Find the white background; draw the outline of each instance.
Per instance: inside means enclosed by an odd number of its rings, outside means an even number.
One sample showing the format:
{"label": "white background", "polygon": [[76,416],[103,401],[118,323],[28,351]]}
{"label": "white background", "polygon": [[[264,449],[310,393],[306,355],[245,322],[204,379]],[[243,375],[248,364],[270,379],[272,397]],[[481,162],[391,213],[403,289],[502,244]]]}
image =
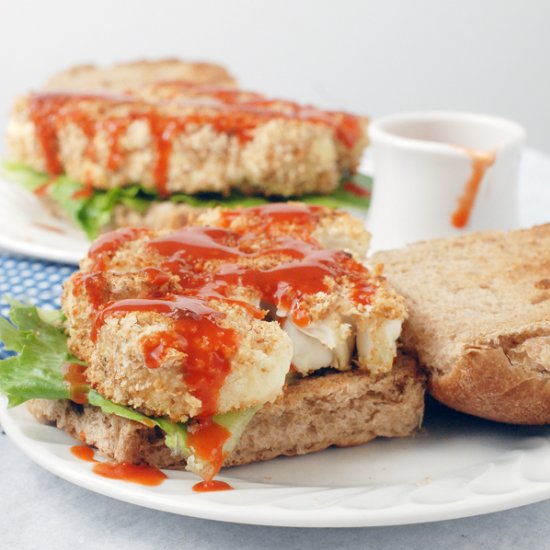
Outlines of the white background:
{"label": "white background", "polygon": [[0,123],[3,127],[14,95],[40,86],[52,72],[80,62],[110,63],[114,61],[148,57],[168,56],[219,61],[227,65],[245,87],[275,95],[376,116],[401,110],[432,108],[451,108],[499,114],[517,120],[528,128],[529,144],[550,152],[550,0],[385,0],[278,0],[264,1],[180,0],[132,1],[116,0],[2,0],[0,14]]}

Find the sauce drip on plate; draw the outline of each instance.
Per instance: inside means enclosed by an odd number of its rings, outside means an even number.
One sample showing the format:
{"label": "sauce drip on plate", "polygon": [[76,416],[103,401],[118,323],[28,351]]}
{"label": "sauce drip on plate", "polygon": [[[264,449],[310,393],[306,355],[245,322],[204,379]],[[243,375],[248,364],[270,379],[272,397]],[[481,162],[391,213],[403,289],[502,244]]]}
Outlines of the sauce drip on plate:
{"label": "sauce drip on plate", "polygon": [[162,471],[155,467],[147,465],[138,465],[127,463],[99,462],[94,457],[94,449],[86,445],[77,445],[70,448],[71,453],[77,458],[81,460],[94,463],[92,470],[95,474],[112,479],[125,481],[147,486],[157,486],[163,483],[168,477]]}
{"label": "sauce drip on plate", "polygon": [[92,471],[98,475],[112,479],[121,480],[147,486],[157,486],[163,483],[168,478],[160,469],[146,465],[136,465],[128,463],[123,463],[99,462],[93,466]]}
{"label": "sauce drip on plate", "polygon": [[[95,452],[92,447],[85,445],[75,445],[70,448],[71,454],[80,460],[94,463],[93,472],[100,476],[139,484],[147,486],[157,486],[163,483],[167,478],[163,472],[156,468],[144,465],[136,465],[125,463],[120,464],[107,462],[103,463],[98,462],[94,457]],[[230,490],[234,487],[223,481],[210,479],[198,483],[193,486],[193,490],[197,492],[208,492]],[[204,449],[204,441],[199,445]]]}
{"label": "sauce drip on plate", "polygon": [[193,486],[193,491],[200,492],[211,492],[218,491],[233,490],[232,486],[226,482],[219,480],[212,480],[208,481],[204,481],[197,483]]}
{"label": "sauce drip on plate", "polygon": [[39,222],[34,222],[31,224],[35,227],[54,233],[60,234],[64,234],[67,232],[66,231],[60,228],[47,224]]}
{"label": "sauce drip on plate", "polygon": [[86,445],[75,445],[70,448],[71,454],[77,458],[84,461],[93,462],[97,462],[94,457],[94,449]]}

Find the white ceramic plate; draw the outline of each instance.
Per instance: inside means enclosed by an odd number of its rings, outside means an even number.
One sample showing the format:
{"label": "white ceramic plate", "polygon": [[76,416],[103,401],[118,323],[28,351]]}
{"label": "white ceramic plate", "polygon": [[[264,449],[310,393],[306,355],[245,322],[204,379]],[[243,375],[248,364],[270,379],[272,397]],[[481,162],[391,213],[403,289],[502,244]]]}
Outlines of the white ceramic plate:
{"label": "white ceramic plate", "polygon": [[84,233],[65,221],[57,218],[50,214],[38,198],[17,184],[8,182],[0,179],[0,248],[16,253],[47,260],[76,264],[86,255],[89,245]]}
{"label": "white ceramic plate", "polygon": [[266,525],[310,527],[347,527],[392,525],[453,519],[507,509],[550,498],[550,428],[515,427],[496,424],[454,413],[432,403],[428,412],[426,427],[414,438],[375,441],[365,446],[347,449],[333,449],[302,457],[284,458],[226,470],[220,478],[232,484],[235,491],[199,494],[191,490],[197,478],[185,472],[166,471],[169,479],[157,487],[146,487],[99,477],[91,472],[91,465],[73,457],[69,449],[76,442],[58,429],[38,424],[22,406],[8,411],[3,401],[0,405],[0,420],[8,436],[35,462],[62,478],[93,491],[124,501],[159,510],[178,514],[231,522]]}

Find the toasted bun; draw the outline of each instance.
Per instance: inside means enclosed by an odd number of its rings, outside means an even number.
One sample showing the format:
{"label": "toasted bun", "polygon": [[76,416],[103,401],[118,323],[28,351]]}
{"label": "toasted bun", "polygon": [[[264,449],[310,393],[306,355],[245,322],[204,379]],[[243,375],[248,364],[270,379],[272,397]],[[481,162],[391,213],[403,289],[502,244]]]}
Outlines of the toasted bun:
{"label": "toasted bun", "polygon": [[146,60],[122,63],[106,68],[93,65],[83,65],[75,66],[51,76],[44,89],[53,90],[95,92],[114,92],[123,91],[129,88],[164,81],[185,81],[193,84],[220,87],[236,87],[235,79],[222,66],[210,63],[184,61],[177,59],[162,59],[152,61]]}
{"label": "toasted bun", "polygon": [[391,283],[406,299],[409,315],[403,329],[402,340],[405,349],[416,354],[429,373],[429,389],[433,396],[454,409],[496,421],[521,424],[550,424],[550,224],[529,229],[501,233],[497,232],[477,233],[455,238],[418,243],[403,249],[376,254],[373,261],[385,263],[385,273]]}
{"label": "toasted bun", "polygon": [[[378,436],[391,437],[411,435],[420,426],[424,408],[424,380],[413,359],[400,355],[390,373],[375,377],[359,371],[340,372],[305,378],[288,387],[283,396],[273,404],[268,404],[255,415],[235,449],[225,460],[224,466],[234,466],[273,458],[280,455],[300,455],[321,450],[333,445],[345,447],[363,444]],[[32,400],[27,407],[39,421],[54,424],[76,438],[97,448],[101,454],[118,462],[145,463],[162,468],[182,469],[186,462],[173,455],[164,444],[164,438],[159,431],[113,415],[105,414],[94,406],[79,406],[69,401]]]}

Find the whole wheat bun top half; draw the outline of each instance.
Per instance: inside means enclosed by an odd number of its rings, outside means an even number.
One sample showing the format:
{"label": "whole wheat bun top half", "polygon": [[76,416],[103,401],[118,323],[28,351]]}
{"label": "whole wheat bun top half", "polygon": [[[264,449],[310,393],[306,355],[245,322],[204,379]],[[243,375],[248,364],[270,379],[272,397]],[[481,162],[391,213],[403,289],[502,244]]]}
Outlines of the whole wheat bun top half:
{"label": "whole wheat bun top half", "polygon": [[519,424],[550,424],[550,223],[528,229],[500,232],[475,233],[453,238],[417,243],[404,248],[376,254],[372,260],[385,264],[385,274],[389,281],[405,298],[409,314],[401,336],[404,349],[415,354],[427,370],[431,395],[445,404],[457,410],[496,421]]}

